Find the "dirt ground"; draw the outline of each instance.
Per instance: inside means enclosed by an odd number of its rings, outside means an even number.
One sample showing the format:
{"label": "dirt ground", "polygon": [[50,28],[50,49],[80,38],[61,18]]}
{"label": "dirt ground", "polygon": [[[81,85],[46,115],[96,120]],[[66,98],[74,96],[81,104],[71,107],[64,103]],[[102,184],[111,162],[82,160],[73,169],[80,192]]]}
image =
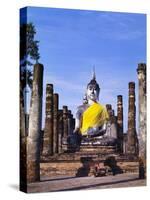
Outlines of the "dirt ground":
{"label": "dirt ground", "polygon": [[125,187],[145,186],[146,186],[146,180],[142,180],[138,179],[138,174],[134,173],[134,174],[129,173],[131,174],[123,173],[125,174],[120,174],[113,176],[97,177],[91,176],[93,177],[61,177],[63,176],[57,177],[53,177],[48,180],[45,179],[47,178],[42,177],[40,182],[32,183],[28,184],[28,191],[29,193],[42,192],[50,192],[65,191],[94,189],[114,188]]}

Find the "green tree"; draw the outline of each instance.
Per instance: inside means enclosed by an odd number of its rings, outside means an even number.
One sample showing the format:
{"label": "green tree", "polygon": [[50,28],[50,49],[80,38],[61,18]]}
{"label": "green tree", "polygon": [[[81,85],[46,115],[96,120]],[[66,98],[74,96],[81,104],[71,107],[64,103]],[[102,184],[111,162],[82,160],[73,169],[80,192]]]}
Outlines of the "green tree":
{"label": "green tree", "polygon": [[[37,63],[40,57],[39,50],[39,41],[35,40],[35,36],[36,32],[35,26],[31,23],[27,23],[29,24],[22,24],[20,27],[20,86],[22,91],[23,93],[23,91],[27,85],[31,88],[32,88],[32,68],[33,64]],[[34,63],[33,62],[34,60]]]}
{"label": "green tree", "polygon": [[33,64],[38,63],[38,59],[40,58],[39,51],[38,41],[35,40],[36,29],[32,23],[28,23],[30,24],[21,24],[20,29],[20,166],[21,184],[23,181],[23,186],[26,182],[27,176],[26,155],[27,147],[27,142],[26,137],[28,134],[28,129],[29,125],[28,116],[26,112],[26,105],[27,107],[26,97],[24,96],[24,90],[26,93],[26,89],[27,85],[31,88],[32,88],[32,68]]}

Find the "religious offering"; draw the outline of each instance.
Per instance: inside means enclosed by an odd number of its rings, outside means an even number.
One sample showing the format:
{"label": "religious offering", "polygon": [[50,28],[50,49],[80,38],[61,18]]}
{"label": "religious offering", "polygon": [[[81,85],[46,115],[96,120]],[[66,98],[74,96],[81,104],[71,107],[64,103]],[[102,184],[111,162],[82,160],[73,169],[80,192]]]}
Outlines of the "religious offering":
{"label": "religious offering", "polygon": [[20,190],[27,193],[44,192],[70,191],[76,190],[110,188],[136,186],[146,186],[146,98],[147,94],[146,83],[146,14],[112,12],[34,7],[25,7],[20,10]]}

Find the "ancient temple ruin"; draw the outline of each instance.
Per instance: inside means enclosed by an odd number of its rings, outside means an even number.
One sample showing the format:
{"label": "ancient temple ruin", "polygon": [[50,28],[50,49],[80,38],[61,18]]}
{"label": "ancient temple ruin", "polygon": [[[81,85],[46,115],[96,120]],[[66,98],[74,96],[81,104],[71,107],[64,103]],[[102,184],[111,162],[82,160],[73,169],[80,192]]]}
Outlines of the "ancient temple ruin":
{"label": "ancient temple ruin", "polygon": [[[70,135],[72,134],[75,127],[75,120],[71,111],[66,104],[60,109],[59,104],[61,97],[55,92],[55,88],[51,82],[46,85],[46,96],[45,119],[44,131],[41,126],[42,118],[42,107],[43,85],[43,65],[37,63],[34,67],[34,73],[32,95],[29,119],[29,131],[28,136],[25,136],[25,128],[22,123],[21,130],[21,144],[27,143],[26,148],[27,148],[26,153],[27,169],[23,170],[27,172],[27,182],[32,182],[42,180],[42,177],[49,177],[63,175],[80,176],[84,176],[86,171],[86,176],[92,175],[95,163],[102,163],[107,170],[108,175],[115,172],[109,161],[113,159],[117,163],[117,167],[115,173],[137,172],[139,169],[138,155],[139,155],[141,164],[145,171],[146,167],[146,123],[146,65],[142,63],[138,65],[138,70],[137,68],[139,83],[139,131],[136,130],[136,109],[135,102],[136,98],[135,89],[135,82],[129,82],[128,111],[128,122],[124,122],[123,111],[123,95],[118,95],[116,99],[117,108],[117,112],[116,116],[112,106],[109,101],[106,106],[109,116],[108,127],[106,135],[103,140],[99,138],[99,144],[96,140],[81,142],[80,144],[80,148],[76,148],[73,143],[70,142]],[[105,138],[111,138],[111,137],[116,139],[116,143],[111,143],[105,142]],[[123,127],[124,123],[128,123],[128,128],[127,133],[124,133]],[[23,115],[22,108],[21,110],[21,118]],[[23,144],[21,148],[23,149]],[[84,171],[84,173],[80,172]]]}

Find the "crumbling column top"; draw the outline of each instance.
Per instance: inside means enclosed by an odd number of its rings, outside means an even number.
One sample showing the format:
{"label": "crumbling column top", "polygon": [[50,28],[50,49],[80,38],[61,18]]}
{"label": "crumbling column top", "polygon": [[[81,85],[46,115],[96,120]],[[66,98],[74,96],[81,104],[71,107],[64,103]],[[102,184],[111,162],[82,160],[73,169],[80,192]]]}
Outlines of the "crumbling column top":
{"label": "crumbling column top", "polygon": [[122,95],[118,95],[117,97],[118,101],[122,101]]}
{"label": "crumbling column top", "polygon": [[48,88],[52,88],[53,90],[53,84],[47,83],[49,84],[46,84],[47,89]]}
{"label": "crumbling column top", "polygon": [[71,110],[68,110],[68,114],[71,114]]}
{"label": "crumbling column top", "polygon": [[54,97],[58,97],[60,95],[58,93],[54,93]]}
{"label": "crumbling column top", "polygon": [[106,106],[107,110],[111,110],[112,109],[112,105],[110,104],[106,104]]}
{"label": "crumbling column top", "polygon": [[145,74],[146,70],[146,64],[144,63],[139,63],[138,65],[137,72],[139,73],[143,73],[144,72]]}
{"label": "crumbling column top", "polygon": [[135,82],[129,82],[129,88],[131,88],[135,89]]}
{"label": "crumbling column top", "polygon": [[67,106],[63,106],[63,112],[67,112],[68,108]]}

